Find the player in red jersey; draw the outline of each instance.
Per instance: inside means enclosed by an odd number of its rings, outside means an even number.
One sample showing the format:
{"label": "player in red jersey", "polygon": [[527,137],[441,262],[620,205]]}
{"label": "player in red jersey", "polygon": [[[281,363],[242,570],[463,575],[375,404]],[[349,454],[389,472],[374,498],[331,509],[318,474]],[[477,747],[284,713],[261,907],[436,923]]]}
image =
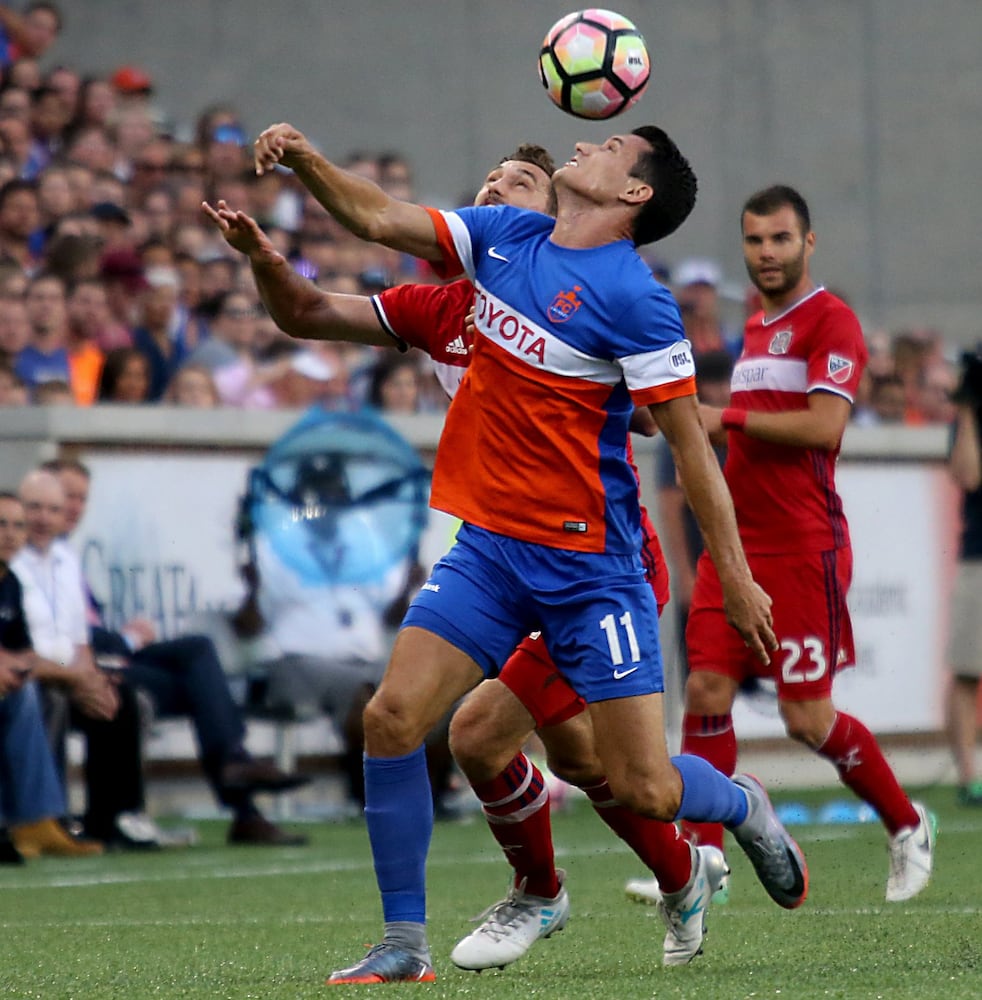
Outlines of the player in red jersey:
{"label": "player in red jersey", "polygon": [[[736,769],[737,746],[730,712],[739,683],[748,676],[763,675],[776,680],[779,706],[788,734],[832,762],[844,784],[876,809],[888,831],[891,860],[886,895],[888,902],[909,899],[924,888],[931,874],[934,818],[904,793],[871,732],[857,719],[836,709],[831,696],[835,672],[854,663],[853,638],[846,598],[852,572],[851,538],[833,477],[840,445],[868,353],[859,322],[847,305],[813,281],[808,267],[815,243],[808,207],[798,192],[780,185],[756,193],[746,203],[741,214],[745,268],[761,296],[762,310],[747,320],[743,351],[734,369],[729,409],[701,408],[710,435],[726,435],[729,450],[724,474],[733,496],[739,530],[755,578],[773,597],[774,628],[781,648],[767,669],[753,658],[723,620],[719,583],[710,557],[701,556],[686,633],[690,671],[683,728],[683,750],[706,758],[725,774]],[[717,824],[683,824],[698,841],[722,846],[722,828]]]}
{"label": "player in red jersey", "polygon": [[[570,908],[562,874],[556,869],[552,843],[548,792],[541,772],[522,750],[529,736],[539,730],[552,772],[584,790],[602,819],[631,846],[669,892],[684,888],[692,873],[692,852],[674,825],[639,816],[614,801],[595,750],[592,727],[585,703],[556,669],[539,634],[523,639],[496,679],[484,681],[461,705],[454,717],[450,734],[455,756],[484,806],[485,818],[514,870],[512,891],[454,951],[453,960],[462,967],[472,969],[506,965],[524,955],[534,942],[564,926]],[[355,341],[405,349],[409,344],[433,357],[437,377],[449,396],[454,396],[470,360],[474,332],[464,321],[474,302],[474,287],[467,279],[446,285],[401,285],[374,296],[346,296],[322,291],[290,268],[250,217],[221,208],[206,210],[231,245],[250,257],[258,289],[272,317],[285,332],[300,338]],[[475,199],[475,205],[510,204],[545,211],[550,207],[552,161],[541,147],[523,145],[490,172]],[[642,506],[643,563],[660,611],[669,598],[667,569],[653,524]],[[674,947],[669,959],[674,965],[691,959],[697,950],[691,942],[681,954]],[[714,865],[714,889],[725,875],[715,855],[707,854],[707,865]],[[542,920],[544,909],[553,915]]]}

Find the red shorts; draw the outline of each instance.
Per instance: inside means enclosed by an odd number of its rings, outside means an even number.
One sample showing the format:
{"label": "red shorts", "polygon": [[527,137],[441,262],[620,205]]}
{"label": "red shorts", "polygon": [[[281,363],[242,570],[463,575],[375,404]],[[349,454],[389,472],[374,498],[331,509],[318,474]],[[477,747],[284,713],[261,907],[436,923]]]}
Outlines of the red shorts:
{"label": "red shorts", "polygon": [[705,553],[700,557],[686,631],[686,644],[690,671],[707,671],[729,676],[739,682],[750,676],[770,677],[776,682],[778,697],[791,702],[829,697],[835,672],[855,663],[853,635],[846,599],[852,573],[852,553],[850,547],[830,551],[799,554],[747,554],[754,580],[771,596],[774,630],[780,646],[766,666],[744,645],[739,633],[726,622],[722,607],[722,591],[715,567]]}
{"label": "red shorts", "polygon": [[[537,729],[557,725],[577,715],[586,708],[586,703],[573,689],[555,666],[539,633],[533,633],[522,641],[500,671],[498,677],[521,702],[533,717]],[[653,530],[645,539],[643,557],[646,573],[656,597],[659,616],[668,597],[668,572],[657,537]]]}

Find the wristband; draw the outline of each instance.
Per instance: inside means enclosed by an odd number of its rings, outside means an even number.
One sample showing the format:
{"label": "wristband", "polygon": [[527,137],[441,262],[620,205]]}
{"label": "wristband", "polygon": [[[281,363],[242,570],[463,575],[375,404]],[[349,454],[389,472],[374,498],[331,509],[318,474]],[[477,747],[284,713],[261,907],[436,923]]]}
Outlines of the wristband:
{"label": "wristband", "polygon": [[746,425],[748,414],[747,410],[731,407],[727,407],[722,411],[721,418],[721,424],[724,429],[736,431],[744,431]]}

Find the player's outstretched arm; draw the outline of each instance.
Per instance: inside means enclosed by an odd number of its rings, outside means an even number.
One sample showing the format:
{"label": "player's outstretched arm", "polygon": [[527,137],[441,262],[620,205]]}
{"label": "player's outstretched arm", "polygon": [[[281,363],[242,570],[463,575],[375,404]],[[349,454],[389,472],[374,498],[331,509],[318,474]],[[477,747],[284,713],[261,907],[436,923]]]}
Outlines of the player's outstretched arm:
{"label": "player's outstretched arm", "polygon": [[206,202],[201,207],[232,247],[248,257],[258,291],[265,307],[279,328],[294,338],[353,342],[395,347],[394,341],[381,326],[369,297],[327,293],[299,274],[273,246],[268,237],[252,217],[241,211],[234,211],[223,201],[219,201],[217,209]]}
{"label": "player's outstretched arm", "polygon": [[254,144],[255,171],[260,175],[280,164],[290,168],[324,208],[353,234],[367,241],[376,242],[430,261],[438,261],[442,258],[433,224],[427,211],[421,206],[394,199],[373,182],[338,167],[317,152],[303,133],[287,123],[278,123],[264,130]]}
{"label": "player's outstretched arm", "polygon": [[699,415],[695,396],[684,396],[651,406],[651,412],[671,448],[680,482],[695,516],[721,581],[727,619],[741,634],[747,644],[765,664],[769,661],[769,653],[778,647],[773,630],[769,596],[753,581],[739,537],[732,500]]}

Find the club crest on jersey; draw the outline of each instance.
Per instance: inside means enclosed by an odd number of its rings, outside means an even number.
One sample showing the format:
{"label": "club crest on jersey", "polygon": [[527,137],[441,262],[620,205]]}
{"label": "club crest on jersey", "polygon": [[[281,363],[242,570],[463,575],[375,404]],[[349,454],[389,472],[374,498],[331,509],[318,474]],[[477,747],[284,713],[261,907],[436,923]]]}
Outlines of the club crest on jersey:
{"label": "club crest on jersey", "polygon": [[573,291],[562,291],[558,293],[548,308],[547,313],[549,320],[554,323],[563,323],[573,316],[583,303],[575,294],[581,290],[581,286],[574,286]]}
{"label": "club crest on jersey", "polygon": [[828,360],[828,377],[835,383],[840,385],[846,383],[851,376],[854,365],[853,361],[835,354],[830,354]]}
{"label": "club crest on jersey", "polygon": [[770,342],[768,349],[768,353],[775,355],[783,355],[787,353],[791,344],[792,334],[792,330],[789,328],[782,330],[776,331]]}

